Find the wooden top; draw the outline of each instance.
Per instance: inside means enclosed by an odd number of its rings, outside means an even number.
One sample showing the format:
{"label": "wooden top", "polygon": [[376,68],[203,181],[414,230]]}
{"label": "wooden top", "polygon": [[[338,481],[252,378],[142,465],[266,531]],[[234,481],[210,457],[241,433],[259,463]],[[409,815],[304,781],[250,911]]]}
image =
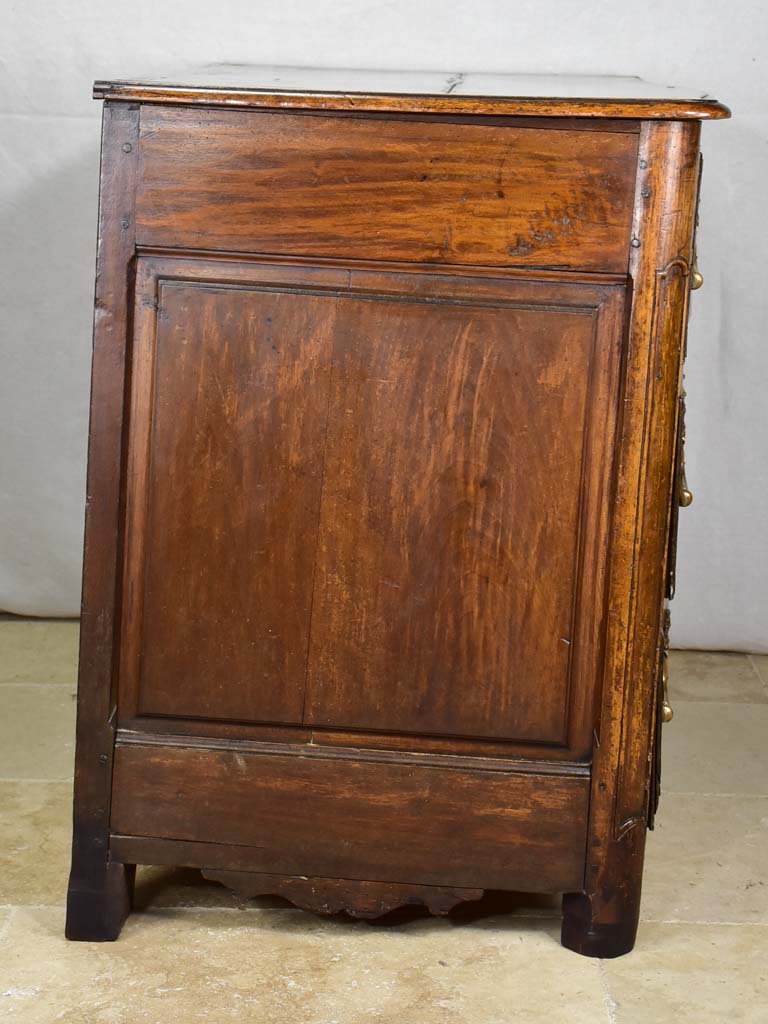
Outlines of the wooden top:
{"label": "wooden top", "polygon": [[131,79],[123,81],[97,81],[94,86],[94,98],[128,101],[282,109],[306,109],[521,116],[596,117],[643,119],[717,119],[730,117],[728,108],[697,90],[648,83],[636,77],[536,75],[302,68],[220,64],[185,70],[163,79]]}

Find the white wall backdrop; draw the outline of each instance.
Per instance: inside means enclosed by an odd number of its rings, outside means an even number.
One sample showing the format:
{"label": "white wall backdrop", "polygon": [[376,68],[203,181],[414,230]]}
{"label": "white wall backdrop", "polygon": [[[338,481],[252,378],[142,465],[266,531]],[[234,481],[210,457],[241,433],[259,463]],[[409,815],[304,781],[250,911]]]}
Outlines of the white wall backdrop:
{"label": "white wall backdrop", "polygon": [[697,500],[682,514],[673,642],[679,646],[768,651],[768,341],[766,337],[768,132],[768,11],[763,0],[664,0],[647,0],[643,5],[594,0],[478,0],[461,4],[432,0],[286,0],[278,4],[233,0],[197,5],[191,0],[6,0],[0,58],[0,610],[43,616],[78,614],[80,582],[100,113],[90,94],[93,78],[167,73],[169,68],[191,62],[284,63],[302,65],[638,75],[659,82],[699,86],[733,107],[734,120],[703,126],[705,165],[699,255],[706,286],[693,296],[688,369],[688,478]]}

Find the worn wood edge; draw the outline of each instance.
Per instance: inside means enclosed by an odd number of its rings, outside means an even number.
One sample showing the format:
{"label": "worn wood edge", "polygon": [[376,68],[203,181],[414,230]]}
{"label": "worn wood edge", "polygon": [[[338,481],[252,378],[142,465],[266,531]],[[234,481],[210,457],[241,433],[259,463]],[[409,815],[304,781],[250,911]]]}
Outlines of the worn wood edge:
{"label": "worn wood edge", "polygon": [[170,734],[150,734],[121,729],[117,733],[116,746],[133,746],[206,750],[244,755],[298,757],[318,760],[347,761],[402,765],[440,769],[493,771],[516,775],[588,779],[591,775],[591,765],[582,763],[504,758],[481,756],[426,753],[355,747],[323,746],[316,742],[306,743],[267,742]]}
{"label": "worn wood edge", "polygon": [[448,887],[386,882],[299,876],[284,876],[273,874],[242,871],[229,871],[204,867],[200,870],[204,878],[220,883],[245,898],[269,895],[276,895],[287,899],[300,909],[323,915],[346,913],[354,918],[374,919],[403,906],[425,906],[432,915],[445,916],[458,905],[464,902],[480,900],[485,892],[482,888]]}
{"label": "worn wood edge", "polygon": [[[647,453],[657,397],[669,380],[657,379],[657,361],[664,355],[658,351],[658,280],[670,265],[687,262],[680,252],[690,248],[692,224],[686,226],[679,211],[674,219],[667,216],[666,206],[679,202],[679,193],[684,190],[682,165],[666,167],[671,154],[676,157],[674,127],[650,125],[642,136],[633,235],[643,243],[633,250],[632,280],[633,284],[632,311],[627,363],[624,373],[624,416],[619,426],[622,438],[619,450],[619,491],[616,504],[633,524],[631,536],[617,537],[618,522],[613,523],[608,587],[614,597],[614,611],[610,628],[600,739],[595,755],[595,783],[600,775],[605,783],[594,796],[593,814],[599,806],[613,817],[621,776],[626,718],[633,710],[642,715],[647,709],[636,707],[637,697],[628,677],[637,649],[644,641],[640,622],[653,602],[650,594],[641,591],[639,575],[652,556],[640,550],[644,522],[654,495],[649,493],[649,468],[641,453]],[[679,365],[674,365],[672,377],[676,385],[679,380]],[[663,539],[659,541],[659,555],[664,558]],[[612,672],[621,685],[610,685]],[[656,453],[651,457],[662,460],[666,453]],[[670,184],[669,174],[676,176]]]}
{"label": "worn wood edge", "polygon": [[647,746],[656,696],[654,683],[660,635],[669,519],[667,508],[676,422],[677,393],[687,299],[681,310],[683,329],[662,346],[657,324],[658,279],[672,265],[687,266],[692,243],[695,170],[700,124],[645,124],[641,137],[633,235],[638,244],[633,247],[630,271],[633,284],[632,315],[626,344],[617,486],[610,540],[609,613],[602,706],[595,745],[583,893],[564,902],[562,945],[588,956],[619,956],[633,948],[639,918],[651,763]]}
{"label": "worn wood edge", "polygon": [[131,102],[210,106],[225,106],[285,110],[344,110],[428,113],[458,113],[536,117],[549,116],[613,118],[620,119],[712,120],[728,118],[732,112],[717,100],[612,99],[540,97],[499,97],[369,93],[352,93],[325,91],[311,92],[232,88],[228,89],[192,87],[177,85],[150,85],[125,81],[96,80],[93,89],[93,98]]}
{"label": "worn wood edge", "polygon": [[[117,696],[115,690],[114,667],[119,601],[120,498],[123,448],[124,355],[129,333],[129,289],[134,246],[134,214],[139,132],[139,108],[107,103],[103,110],[99,208],[94,313],[84,554],[77,701],[72,857],[69,887],[71,912],[81,915],[75,904],[89,898],[92,907],[118,899],[107,859],[108,826],[111,802],[111,773],[115,739]],[[109,915],[109,907],[97,911]]]}
{"label": "worn wood edge", "polygon": [[[659,652],[666,572],[674,451],[690,293],[690,261],[693,238],[695,197],[697,193],[699,125],[666,127],[669,138],[663,140],[659,125],[647,130],[648,171],[639,168],[634,234],[642,239],[644,223],[661,214],[653,251],[643,254],[644,245],[636,250],[634,272],[638,315],[633,316],[633,331],[648,345],[647,384],[642,443],[645,453],[637,479],[637,509],[633,582],[628,611],[628,642],[625,649],[623,703],[615,783],[612,833],[618,841],[630,830],[646,823],[649,794],[647,784],[650,761],[646,767],[646,785],[629,800],[633,808],[621,810],[621,798],[637,785],[628,768],[633,726],[640,720],[649,742],[655,710],[656,690],[652,682],[633,687],[633,675],[654,678]],[[667,283],[673,274],[681,275],[683,287],[677,328],[668,348],[664,350],[664,329],[676,309],[666,298]],[[652,166],[662,160],[672,166],[677,178],[672,182],[659,175],[654,183]],[[653,510],[659,504],[664,512],[656,536],[653,532]],[[639,706],[639,692],[649,687],[651,707]],[[649,209],[644,213],[644,197],[641,184],[651,182]],[[653,486],[654,464],[662,464],[662,478],[656,491]],[[663,419],[665,396],[670,396],[671,417]],[[648,540],[657,545],[657,560],[647,554]],[[647,579],[657,568],[659,577],[654,590]],[[654,193],[664,196],[657,209]],[[675,210],[674,219],[666,214],[666,206]],[[685,153],[695,154],[686,166]]]}
{"label": "worn wood edge", "polygon": [[70,886],[67,894],[65,936],[70,941],[114,941],[119,937],[122,927],[132,908],[135,877],[135,864],[108,860],[99,887],[81,888],[77,880]]}

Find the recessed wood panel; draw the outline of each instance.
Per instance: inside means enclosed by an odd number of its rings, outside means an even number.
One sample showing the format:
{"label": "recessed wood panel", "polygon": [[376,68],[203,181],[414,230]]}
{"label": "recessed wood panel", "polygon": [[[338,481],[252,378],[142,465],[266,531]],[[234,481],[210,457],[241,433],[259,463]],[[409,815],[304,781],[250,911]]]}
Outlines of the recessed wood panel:
{"label": "recessed wood panel", "polygon": [[627,268],[636,166],[637,135],[613,133],[355,119],[241,111],[196,110],[150,106],[142,108],[140,177],[136,229],[138,244],[264,253],[505,266],[559,267],[622,272]]}
{"label": "recessed wood panel", "polygon": [[320,295],[302,295],[148,277],[140,285],[139,328],[134,363],[134,394],[129,485],[129,556],[130,596],[122,686],[135,690],[140,713],[271,722],[297,722],[301,720],[328,397],[328,371],[337,301]]}
{"label": "recessed wood panel", "polygon": [[346,302],[337,324],[305,715],[307,724],[398,732],[495,737],[559,744],[565,743],[578,566],[583,459],[595,325],[594,310],[552,306],[547,309],[446,301],[391,301]]}
{"label": "recessed wood panel", "polygon": [[606,497],[610,482],[623,290],[619,287],[315,267],[145,258],[140,261],[127,494],[127,590],[121,659],[122,721],[153,717],[229,722],[370,734],[435,737],[535,745],[582,758],[591,741],[591,714],[601,631]]}
{"label": "recessed wood panel", "polygon": [[[116,748],[112,833],[196,843],[202,866],[210,866],[222,856],[216,845],[248,849],[248,869],[252,871],[425,884],[567,891],[583,883],[589,776],[541,776],[496,770],[417,765],[412,759],[377,761],[360,757],[329,757],[317,752],[256,753],[245,750],[129,743]],[[204,850],[209,843],[213,852],[207,863]]]}

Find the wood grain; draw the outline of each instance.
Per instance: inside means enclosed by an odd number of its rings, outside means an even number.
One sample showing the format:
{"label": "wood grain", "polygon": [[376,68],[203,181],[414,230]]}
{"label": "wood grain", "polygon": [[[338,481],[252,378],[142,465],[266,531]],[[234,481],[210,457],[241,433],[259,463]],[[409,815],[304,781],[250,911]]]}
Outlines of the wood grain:
{"label": "wood grain", "polygon": [[[375,733],[426,735],[506,739],[535,755],[535,743],[577,759],[591,748],[594,682],[602,632],[603,525],[618,401],[615,368],[621,355],[623,290],[619,287],[295,266],[141,258],[138,274],[131,430],[120,721],[127,726],[134,715],[173,716],[183,731],[199,731],[189,721],[303,724],[321,730],[363,729]],[[558,580],[558,587],[541,588],[541,579]]]}
{"label": "wood grain", "polygon": [[609,573],[609,614],[598,746],[595,750],[590,818],[589,856],[584,891],[564,901],[563,943],[591,956],[617,956],[633,948],[638,921],[652,766],[651,744],[656,713],[656,676],[659,658],[667,554],[688,289],[688,262],[691,255],[697,182],[699,125],[671,123],[645,126],[641,135],[641,168],[638,176],[634,233],[643,243],[635,250],[631,270],[634,284],[628,361],[626,365],[618,476]]}
{"label": "wood grain", "polygon": [[588,779],[547,776],[546,786],[534,775],[506,771],[458,770],[414,766],[411,759],[399,764],[313,756],[311,748],[281,755],[221,749],[131,743],[117,745],[112,831],[118,834],[251,847],[250,870],[277,874],[318,876],[457,887],[558,891],[582,884]]}
{"label": "wood grain", "polygon": [[80,639],[72,863],[68,889],[66,930],[68,938],[90,940],[117,937],[130,904],[133,878],[132,869],[108,863],[108,830],[111,796],[111,775],[117,694],[115,684],[115,635],[120,613],[119,573],[120,505],[123,428],[123,407],[130,314],[128,296],[130,265],[134,249],[134,206],[139,109],[123,104],[105,104],[103,115],[96,286],[93,328],[93,351],[84,558]]}
{"label": "wood grain", "polygon": [[561,307],[543,289],[537,309],[509,305],[391,302],[347,304],[336,338],[308,676],[306,723],[318,726],[515,739],[565,745],[572,646],[576,641],[572,605],[579,580],[579,543],[585,430],[594,396],[589,394],[593,346],[598,361],[609,359],[622,337],[597,335],[591,308]]}
{"label": "wood grain", "polygon": [[461,76],[436,95],[108,83],[104,118],[73,841],[66,935],[79,939],[115,939],[129,907],[135,863],[190,864],[248,892],[277,890],[314,909],[370,913],[419,898],[438,911],[485,888],[564,892],[562,942],[586,956],[617,956],[632,948],[637,927],[652,766],[657,764],[657,672],[670,536],[699,141],[699,118],[729,115],[710,100],[514,96],[497,82],[488,96],[471,96]]}
{"label": "wood grain", "polygon": [[142,307],[134,356],[132,428],[131,432],[128,572],[133,584],[129,632],[134,638],[123,665],[123,686],[137,689],[139,713],[276,722],[301,722],[316,534],[326,428],[328,373],[336,304],[333,298],[158,279],[140,270],[138,294]]}
{"label": "wood grain", "polygon": [[137,241],[146,246],[205,247],[225,250],[450,263],[573,268],[620,272],[626,270],[632,210],[632,182],[637,150],[636,135],[466,125],[459,131],[449,124],[306,117],[299,115],[151,107],[141,111],[141,174],[138,197]]}

